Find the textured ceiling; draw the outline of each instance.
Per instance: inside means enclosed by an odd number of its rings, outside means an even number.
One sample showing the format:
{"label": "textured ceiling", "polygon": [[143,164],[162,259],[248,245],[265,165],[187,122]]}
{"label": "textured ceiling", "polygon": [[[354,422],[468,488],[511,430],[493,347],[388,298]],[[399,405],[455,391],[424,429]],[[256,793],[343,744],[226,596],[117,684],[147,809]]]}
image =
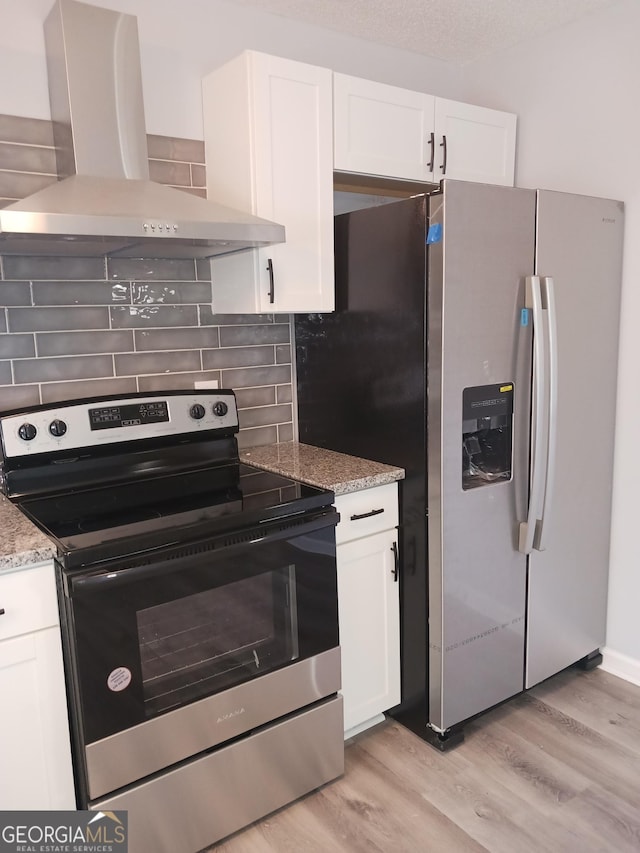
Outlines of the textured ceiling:
{"label": "textured ceiling", "polygon": [[453,62],[467,62],[559,27],[596,9],[612,4],[615,0],[230,0],[235,4],[260,10],[382,44]]}

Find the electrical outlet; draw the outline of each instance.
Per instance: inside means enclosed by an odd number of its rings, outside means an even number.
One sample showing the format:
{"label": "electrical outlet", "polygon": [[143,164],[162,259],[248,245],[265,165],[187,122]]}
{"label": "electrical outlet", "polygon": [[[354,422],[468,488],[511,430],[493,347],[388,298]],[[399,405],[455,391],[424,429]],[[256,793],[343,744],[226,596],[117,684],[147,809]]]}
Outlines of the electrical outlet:
{"label": "electrical outlet", "polygon": [[201,380],[194,382],[194,388],[197,390],[207,390],[216,389],[220,386],[218,380]]}

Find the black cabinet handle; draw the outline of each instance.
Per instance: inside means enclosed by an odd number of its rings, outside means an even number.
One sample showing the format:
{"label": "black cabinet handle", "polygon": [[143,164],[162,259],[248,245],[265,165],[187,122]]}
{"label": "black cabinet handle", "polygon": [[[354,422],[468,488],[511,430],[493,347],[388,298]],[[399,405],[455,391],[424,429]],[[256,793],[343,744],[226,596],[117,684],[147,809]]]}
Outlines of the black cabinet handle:
{"label": "black cabinet handle", "polygon": [[445,174],[447,166],[447,142],[446,135],[443,135],[442,140],[442,144],[441,142],[439,146],[443,148],[443,162],[441,168],[442,173]]}
{"label": "black cabinet handle", "polygon": [[394,559],[394,567],[392,571],[394,582],[398,582],[399,572],[399,560],[398,547],[395,541],[392,543],[391,550],[393,551]]}
{"label": "black cabinet handle", "polygon": [[4,608],[0,608],[0,616],[5,614],[5,610]]}
{"label": "black cabinet handle", "polygon": [[428,172],[432,172],[434,167],[435,149],[435,135],[432,131],[429,136],[430,155],[430,159],[427,165]]}
{"label": "black cabinet handle", "polygon": [[267,261],[267,270],[269,274],[269,292],[268,290],[270,304],[274,304],[274,280],[273,263],[271,257]]}
{"label": "black cabinet handle", "polygon": [[384,513],[384,508],[372,510],[366,513],[361,514],[357,514],[351,515],[350,520],[354,521],[363,519],[378,515]]}

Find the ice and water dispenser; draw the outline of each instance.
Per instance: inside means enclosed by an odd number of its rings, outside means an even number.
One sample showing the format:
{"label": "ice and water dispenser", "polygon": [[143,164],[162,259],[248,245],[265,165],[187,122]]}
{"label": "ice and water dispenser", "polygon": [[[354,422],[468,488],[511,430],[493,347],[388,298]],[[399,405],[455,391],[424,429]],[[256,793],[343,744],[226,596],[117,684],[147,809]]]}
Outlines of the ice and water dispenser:
{"label": "ice and water dispenser", "polygon": [[464,491],[511,479],[512,469],[513,419],[513,382],[504,384],[469,387],[463,390],[462,450],[462,485]]}

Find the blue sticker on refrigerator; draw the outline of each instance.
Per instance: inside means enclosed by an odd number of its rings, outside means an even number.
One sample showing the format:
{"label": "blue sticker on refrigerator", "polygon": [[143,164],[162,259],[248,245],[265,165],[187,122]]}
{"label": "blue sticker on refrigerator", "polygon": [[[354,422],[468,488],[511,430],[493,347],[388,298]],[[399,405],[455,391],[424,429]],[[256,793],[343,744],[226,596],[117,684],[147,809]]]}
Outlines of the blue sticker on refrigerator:
{"label": "blue sticker on refrigerator", "polygon": [[442,224],[438,223],[434,223],[429,226],[427,234],[426,243],[427,245],[436,243],[442,241]]}

